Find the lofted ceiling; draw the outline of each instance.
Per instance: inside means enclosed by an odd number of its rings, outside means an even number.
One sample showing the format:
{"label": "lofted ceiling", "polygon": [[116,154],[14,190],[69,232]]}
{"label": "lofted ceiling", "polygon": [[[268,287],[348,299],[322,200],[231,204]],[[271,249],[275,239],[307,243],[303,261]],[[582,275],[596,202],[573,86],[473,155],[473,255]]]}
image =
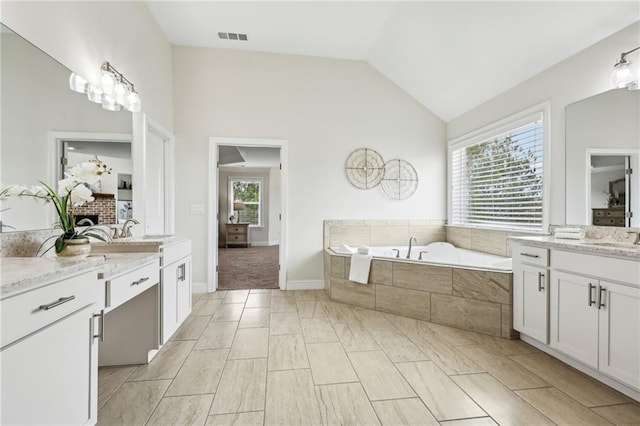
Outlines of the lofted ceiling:
{"label": "lofted ceiling", "polygon": [[[640,19],[640,2],[585,1],[557,2],[459,2],[455,1],[437,2],[365,2],[278,2],[146,1],[147,6],[172,45],[236,49],[367,61],[371,65],[444,121],[450,121],[473,108]],[[248,41],[220,40],[217,32],[243,33],[248,35]],[[611,65],[616,62],[621,52],[611,52]]]}

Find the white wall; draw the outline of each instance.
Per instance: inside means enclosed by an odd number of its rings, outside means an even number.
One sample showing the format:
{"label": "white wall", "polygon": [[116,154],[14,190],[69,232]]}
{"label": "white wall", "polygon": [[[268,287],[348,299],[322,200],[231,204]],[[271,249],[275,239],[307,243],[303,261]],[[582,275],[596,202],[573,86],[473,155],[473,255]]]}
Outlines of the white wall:
{"label": "white wall", "polygon": [[279,245],[281,233],[280,219],[281,193],[281,172],[279,168],[271,168],[269,174],[269,202],[270,200],[269,216],[268,245]]}
{"label": "white wall", "polygon": [[[202,184],[208,166],[208,138],[213,136],[287,139],[289,144],[288,199],[288,260],[287,281],[321,280],[323,276],[322,243],[323,219],[445,219],[445,132],[444,123],[364,62],[200,48],[173,47],[174,79],[175,127],[178,149],[176,153],[176,229],[193,235],[194,281],[206,280],[206,216],[189,215],[189,206],[193,203],[203,203],[207,196],[207,186]],[[344,164],[349,152],[362,147],[374,148],[386,159],[402,158],[411,162],[418,172],[420,183],[414,196],[402,201],[389,200],[377,189],[366,191],[356,189],[345,179]]]}
{"label": "white wall", "polygon": [[112,2],[106,1],[75,1],[71,2],[51,1],[2,1],[0,12],[0,21],[67,67],[93,82],[98,82],[102,62],[108,61],[134,84],[141,97],[143,111],[170,130],[173,126],[171,47],[143,2],[135,1]]}
{"label": "white wall", "polygon": [[[640,45],[640,21],[636,23],[569,58],[457,118],[447,124],[447,138],[450,140],[532,106],[548,100],[551,104],[551,151],[548,156],[551,168],[550,224],[565,224],[565,107],[569,104],[605,91],[609,90],[609,74],[622,53]],[[639,62],[636,52],[635,58],[629,57],[633,62]]]}

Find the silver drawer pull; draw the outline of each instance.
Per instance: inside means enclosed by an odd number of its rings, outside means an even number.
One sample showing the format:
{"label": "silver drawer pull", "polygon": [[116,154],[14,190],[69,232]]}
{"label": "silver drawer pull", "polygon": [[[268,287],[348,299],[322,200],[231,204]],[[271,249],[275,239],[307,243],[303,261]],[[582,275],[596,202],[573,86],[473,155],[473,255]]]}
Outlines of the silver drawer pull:
{"label": "silver drawer pull", "polygon": [[60,298],[56,301],[46,305],[40,305],[39,308],[41,310],[49,310],[53,308],[75,299],[74,295],[67,297],[62,297]]}
{"label": "silver drawer pull", "polygon": [[590,306],[596,303],[596,302],[592,297],[592,290],[596,289],[595,288],[595,286],[591,283],[589,283],[588,286],[588,306]]}
{"label": "silver drawer pull", "polygon": [[607,292],[606,291],[606,288],[602,287],[599,284],[598,289],[598,300],[597,305],[598,309],[601,309],[601,307],[606,307],[604,300],[603,293]]}
{"label": "silver drawer pull", "polygon": [[541,256],[537,255],[528,253],[520,253],[521,255],[522,256],[534,258],[538,258]]}
{"label": "silver drawer pull", "polygon": [[149,280],[149,277],[145,277],[135,281],[133,281],[131,285],[138,285],[145,282]]}
{"label": "silver drawer pull", "polygon": [[538,291],[541,292],[545,289],[544,285],[543,284],[545,276],[545,274],[541,272],[538,272]]}
{"label": "silver drawer pull", "polygon": [[104,342],[104,328],[105,330],[104,323],[104,310],[105,309],[101,310],[100,314],[94,314],[93,317],[95,318],[99,317],[100,319],[100,323],[99,334],[97,335],[93,335],[94,339],[99,337],[101,342]]}

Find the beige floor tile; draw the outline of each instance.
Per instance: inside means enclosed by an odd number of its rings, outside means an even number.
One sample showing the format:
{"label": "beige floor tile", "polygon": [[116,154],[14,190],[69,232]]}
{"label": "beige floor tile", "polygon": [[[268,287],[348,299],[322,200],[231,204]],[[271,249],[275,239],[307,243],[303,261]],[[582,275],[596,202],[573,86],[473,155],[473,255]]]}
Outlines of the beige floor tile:
{"label": "beige floor tile", "polygon": [[235,333],[238,326],[238,322],[210,322],[206,327],[195,345],[194,350],[231,348]]}
{"label": "beige floor tile", "polygon": [[404,362],[428,360],[428,358],[423,352],[419,350],[417,346],[406,337],[397,329],[382,328],[380,329],[370,329],[369,331],[372,336],[381,349],[385,352],[392,362]]}
{"label": "beige floor tile", "polygon": [[98,425],[136,425],[143,424],[148,420],[156,406],[169,386],[171,380],[151,380],[153,381],[130,382],[124,383],[119,389],[98,413]]}
{"label": "beige floor tile", "polygon": [[165,425],[169,426],[180,425],[202,425],[206,422],[209,408],[213,399],[214,395],[210,394],[208,395],[198,395],[171,397],[166,397],[161,400],[149,421],[146,425]]}
{"label": "beige floor tile", "polygon": [[374,401],[372,404],[383,426],[396,426],[400,425],[411,426],[434,426],[439,424],[429,411],[424,405],[419,398],[410,398],[406,399],[401,399],[382,401]]}
{"label": "beige floor tile", "polygon": [[350,363],[344,350],[339,342],[333,342],[329,343],[324,343],[306,344],[314,385],[353,382],[357,382],[358,378]]}
{"label": "beige floor tile", "polygon": [[382,351],[372,351],[370,352],[352,352],[347,355],[351,361],[370,400],[377,400],[407,398],[416,396],[412,389],[395,367]]}
{"label": "beige floor tile", "polygon": [[270,307],[271,295],[266,293],[259,293],[257,294],[249,294],[249,295],[245,304],[245,308],[266,308]]}
{"label": "beige floor tile", "polygon": [[479,418],[465,419],[440,422],[441,426],[497,426],[498,424],[489,417],[481,417]]}
{"label": "beige floor tile", "polygon": [[346,322],[332,322],[333,327],[339,340],[347,352],[360,351],[366,351],[379,350],[380,348],[374,339],[366,328],[358,323]]}
{"label": "beige floor tile", "polygon": [[192,293],[192,308],[195,303],[203,298],[204,298],[205,293]]}
{"label": "beige floor tile", "polygon": [[353,425],[357,424],[370,425],[379,425],[380,423],[360,383],[349,383],[345,384],[322,385],[316,387],[316,392],[322,418],[323,425]]}
{"label": "beige floor tile", "polygon": [[275,313],[271,313],[270,318],[270,335],[296,334],[301,334],[302,332],[300,321],[296,312],[279,312]]}
{"label": "beige floor tile", "polygon": [[416,331],[420,335],[412,335],[410,338],[422,352],[426,354],[428,358],[438,365],[447,375],[476,373],[483,372],[485,370],[471,360],[469,357],[455,347],[451,345],[444,339],[427,327],[418,324]]}
{"label": "beige floor tile", "polygon": [[214,291],[216,292],[205,293],[201,293],[200,296],[200,300],[205,299],[222,299],[226,296],[226,292],[224,291]]}
{"label": "beige floor tile", "polygon": [[149,364],[139,366],[130,377],[129,380],[130,381],[164,379],[171,379],[175,377],[188,355],[195,345],[196,341],[188,340],[190,341],[168,341]]}
{"label": "beige floor tile", "polygon": [[205,394],[211,394],[215,393],[222,374],[229,351],[228,349],[217,349],[213,350],[204,350],[192,351],[185,361],[182,367],[173,381],[167,392],[167,396]]}
{"label": "beige floor tile", "polygon": [[210,321],[212,317],[210,316],[199,316],[189,315],[182,324],[170,338],[170,340],[197,340],[200,336],[207,325]]}
{"label": "beige floor tile", "polygon": [[344,322],[360,324],[360,322],[358,318],[355,314],[352,307],[350,305],[334,302],[322,302],[324,308],[327,313],[329,319],[333,322],[337,321]]}
{"label": "beige floor tile", "polygon": [[221,299],[201,299],[193,305],[192,311],[191,315],[205,315],[212,316],[221,303]]}
{"label": "beige floor tile", "polygon": [[306,318],[327,318],[327,313],[323,306],[321,302],[317,300],[313,300],[311,301],[300,301],[296,302],[297,306],[298,314],[301,319]]}
{"label": "beige floor tile", "polygon": [[585,406],[590,407],[609,405],[629,402],[628,398],[616,391],[601,383],[594,380],[563,363],[543,353],[528,355],[519,355],[511,356],[510,358],[555,387],[564,392]]}
{"label": "beige floor tile", "polygon": [[602,407],[592,408],[593,411],[610,422],[619,425],[631,426],[632,425],[640,425],[640,404],[637,403],[630,404],[614,405]]}
{"label": "beige floor tile", "polygon": [[100,409],[120,386],[126,381],[136,368],[136,366],[115,366],[113,367],[100,367],[98,370],[98,408]]}
{"label": "beige floor tile", "polygon": [[451,378],[486,412],[499,424],[553,425],[553,422],[541,414],[534,408],[512,392],[489,374],[484,373],[482,374],[475,374],[455,376]]}
{"label": "beige floor tile", "polygon": [[264,409],[266,385],[266,375],[267,359],[249,359],[247,360],[231,360],[226,363],[213,403],[211,407],[210,414],[215,414],[234,413],[248,411],[259,411]]}
{"label": "beige floor tile", "polygon": [[269,340],[269,344],[268,371],[298,369],[306,369],[310,368],[303,336],[299,334],[295,335],[281,335],[271,336]]}
{"label": "beige floor tile", "polygon": [[228,304],[223,304],[219,306],[215,313],[214,313],[212,321],[220,322],[231,321],[239,321],[243,312],[244,304],[240,303]]}
{"label": "beige floor tile", "polygon": [[512,390],[533,388],[548,387],[549,384],[519,364],[507,357],[499,354],[484,345],[464,345],[456,348],[465,354],[476,363]]}
{"label": "beige floor tile", "polygon": [[222,302],[224,304],[245,303],[249,294],[249,290],[228,290]]}
{"label": "beige floor tile", "polygon": [[217,415],[209,416],[205,425],[206,426],[263,426],[264,420],[264,411],[257,411],[255,412],[249,412]]}
{"label": "beige floor tile", "polygon": [[316,292],[311,290],[296,290],[298,291],[293,291],[294,295],[295,298],[297,302],[306,301],[311,301],[316,300]]}
{"label": "beige floor tile", "polygon": [[329,296],[325,290],[323,289],[321,290],[313,290],[316,296],[316,300],[321,301],[329,301],[331,300]]}
{"label": "beige floor tile", "polygon": [[369,309],[360,308],[356,308],[353,310],[356,317],[357,317],[361,324],[368,328],[394,328],[393,324],[387,319],[384,313]]}
{"label": "beige floor tile", "polygon": [[268,354],[269,330],[268,328],[247,328],[243,329],[238,329],[229,355],[229,359],[267,358]]}
{"label": "beige floor tile", "polygon": [[530,389],[515,391],[518,395],[558,425],[592,425],[596,426],[601,425],[611,425],[605,419],[576,401],[562,392],[554,388],[542,388],[540,389]]}
{"label": "beige floor tile", "polygon": [[273,313],[277,312],[278,313],[293,313],[297,312],[296,302],[294,297],[272,297],[271,302],[271,312]]}
{"label": "beige floor tile", "polygon": [[317,425],[321,424],[320,412],[311,376],[309,370],[289,370],[287,371],[273,371],[268,373],[267,382],[267,398],[265,408],[265,424],[270,425]]}
{"label": "beige floor tile", "polygon": [[269,327],[270,309],[268,308],[245,308],[240,319],[239,328],[262,328]]}
{"label": "beige floor tile", "polygon": [[285,291],[278,289],[273,289],[272,288],[271,293],[272,298],[285,298],[295,300],[295,295],[293,291]]}
{"label": "beige floor tile", "polygon": [[432,361],[421,361],[423,362],[399,363],[396,366],[433,415],[438,421],[486,416],[486,413],[445,374]]}
{"label": "beige floor tile", "polygon": [[308,343],[315,343],[339,341],[330,321],[326,318],[306,318],[300,320],[305,342]]}
{"label": "beige floor tile", "polygon": [[272,291],[272,289],[251,289],[249,292],[250,296],[252,294],[268,294],[270,295]]}

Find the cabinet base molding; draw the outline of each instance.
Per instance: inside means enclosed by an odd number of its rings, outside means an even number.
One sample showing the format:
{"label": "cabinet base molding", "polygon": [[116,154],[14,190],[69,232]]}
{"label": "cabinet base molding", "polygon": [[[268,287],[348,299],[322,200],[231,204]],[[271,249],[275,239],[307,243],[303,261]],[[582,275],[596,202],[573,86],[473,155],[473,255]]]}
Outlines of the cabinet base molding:
{"label": "cabinet base molding", "polygon": [[614,389],[635,400],[640,402],[640,390],[636,390],[625,385],[597,371],[590,367],[585,365],[562,353],[557,351],[535,339],[521,333],[520,335],[520,339],[525,342],[578,370]]}
{"label": "cabinet base molding", "polygon": [[302,280],[298,281],[287,281],[286,290],[323,290],[325,285],[323,280]]}

